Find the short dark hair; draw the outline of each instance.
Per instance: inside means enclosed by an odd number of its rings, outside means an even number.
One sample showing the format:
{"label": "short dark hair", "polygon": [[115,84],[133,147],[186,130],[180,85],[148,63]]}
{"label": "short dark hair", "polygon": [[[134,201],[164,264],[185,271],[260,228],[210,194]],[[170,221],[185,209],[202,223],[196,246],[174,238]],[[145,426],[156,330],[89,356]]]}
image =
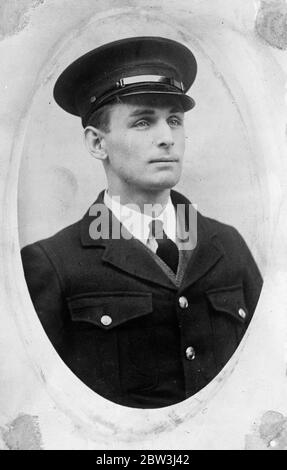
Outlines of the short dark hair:
{"label": "short dark hair", "polygon": [[173,95],[159,94],[141,94],[137,95],[118,96],[111,101],[100,108],[93,113],[88,120],[86,126],[92,126],[106,133],[110,131],[110,113],[114,105],[119,104],[146,105],[153,107],[163,108],[167,106],[178,107],[179,111],[184,112],[182,104],[178,97]]}
{"label": "short dark hair", "polygon": [[109,103],[100,108],[93,113],[88,120],[86,126],[92,126],[106,133],[110,132],[110,112],[114,104],[110,103]]}

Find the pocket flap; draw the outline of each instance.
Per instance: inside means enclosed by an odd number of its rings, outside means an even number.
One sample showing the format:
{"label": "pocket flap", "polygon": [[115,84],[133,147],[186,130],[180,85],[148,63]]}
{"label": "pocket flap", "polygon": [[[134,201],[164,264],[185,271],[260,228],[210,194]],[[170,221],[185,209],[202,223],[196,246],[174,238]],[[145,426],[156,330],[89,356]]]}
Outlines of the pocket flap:
{"label": "pocket flap", "polygon": [[217,289],[213,289],[206,292],[208,299],[215,311],[222,312],[226,313],[230,315],[239,322],[244,323],[249,320],[249,315],[245,304],[243,288],[241,284],[237,285],[224,287]]}
{"label": "pocket flap", "polygon": [[73,321],[79,321],[91,323],[103,329],[109,330],[126,322],[146,315],[152,312],[152,293],[112,292],[107,293],[89,293],[67,298],[68,307]]}

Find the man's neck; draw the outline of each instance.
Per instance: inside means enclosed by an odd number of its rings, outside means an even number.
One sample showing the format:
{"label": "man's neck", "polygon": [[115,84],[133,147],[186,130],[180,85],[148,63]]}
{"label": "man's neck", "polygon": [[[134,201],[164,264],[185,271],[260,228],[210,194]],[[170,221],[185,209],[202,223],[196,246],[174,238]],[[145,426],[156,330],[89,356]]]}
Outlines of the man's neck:
{"label": "man's neck", "polygon": [[142,213],[155,217],[159,216],[166,206],[168,202],[170,195],[170,189],[166,189],[162,191],[153,191],[145,192],[134,194],[128,194],[127,192],[118,194],[109,187],[108,189],[108,193],[110,197],[115,198],[123,205],[131,205],[137,210]]}

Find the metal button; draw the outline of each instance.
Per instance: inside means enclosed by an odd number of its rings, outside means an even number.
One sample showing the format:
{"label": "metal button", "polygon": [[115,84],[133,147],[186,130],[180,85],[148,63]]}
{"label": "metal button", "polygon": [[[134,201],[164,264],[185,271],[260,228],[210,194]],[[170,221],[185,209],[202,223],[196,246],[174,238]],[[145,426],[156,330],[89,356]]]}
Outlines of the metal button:
{"label": "metal button", "polygon": [[239,316],[243,319],[245,319],[247,314],[246,313],[244,309],[240,308],[238,311]]}
{"label": "metal button", "polygon": [[109,326],[112,322],[112,318],[108,315],[104,315],[100,318],[102,319],[100,320],[103,325],[105,326]]}
{"label": "metal button", "polygon": [[188,301],[186,297],[183,296],[179,298],[179,304],[180,308],[185,309],[188,307]]}
{"label": "metal button", "polygon": [[193,360],[195,357],[195,351],[193,347],[192,346],[188,346],[190,347],[187,347],[185,354],[186,354],[186,358],[189,360]]}

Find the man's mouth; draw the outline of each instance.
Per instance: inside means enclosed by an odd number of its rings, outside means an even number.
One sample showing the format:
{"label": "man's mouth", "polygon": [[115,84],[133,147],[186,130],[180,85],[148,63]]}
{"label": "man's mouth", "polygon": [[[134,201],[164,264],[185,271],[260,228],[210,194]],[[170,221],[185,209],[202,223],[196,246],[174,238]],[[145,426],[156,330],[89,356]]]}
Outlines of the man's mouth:
{"label": "man's mouth", "polygon": [[149,162],[151,163],[169,163],[178,162],[178,159],[176,158],[156,158],[158,159],[154,159]]}

